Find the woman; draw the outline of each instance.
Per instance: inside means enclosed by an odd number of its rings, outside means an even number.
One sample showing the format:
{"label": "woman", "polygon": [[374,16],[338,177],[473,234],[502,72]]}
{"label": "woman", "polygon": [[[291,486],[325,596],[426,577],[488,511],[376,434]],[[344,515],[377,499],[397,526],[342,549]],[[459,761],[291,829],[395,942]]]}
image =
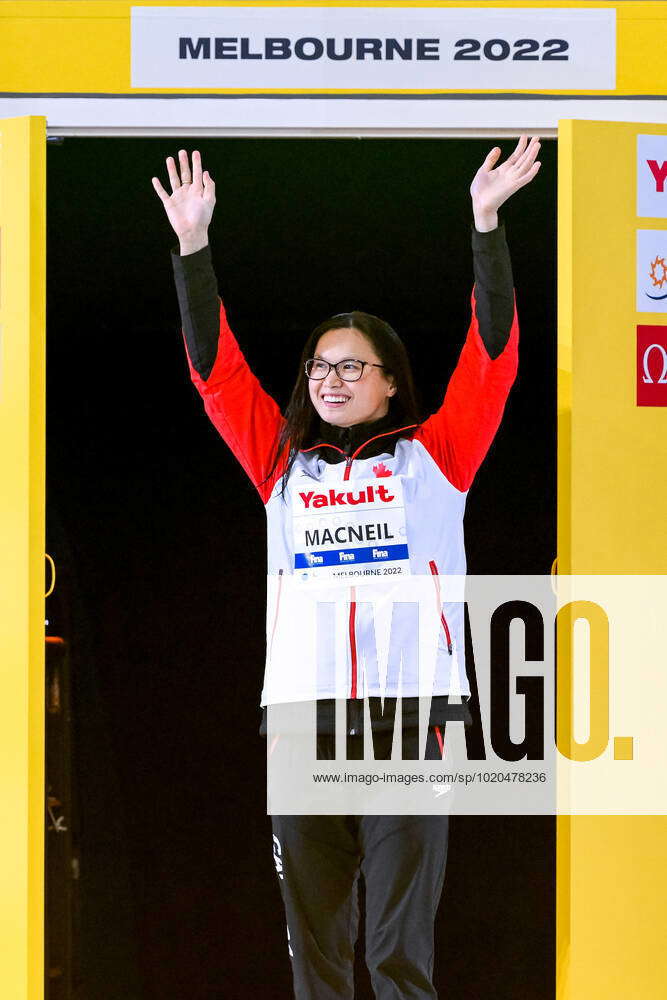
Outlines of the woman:
{"label": "woman", "polygon": [[[372,604],[356,593],[363,585],[386,590],[393,578],[408,575],[432,577],[439,618],[426,757],[442,755],[442,726],[453,713],[449,693],[470,694],[465,668],[462,605],[441,601],[440,577],[465,574],[462,520],[467,492],[497,430],[516,371],[518,333],[509,253],[497,214],[500,205],[537,175],[539,141],[522,136],[510,157],[499,165],[500,148],[492,148],[472,182],[474,286],[470,329],[440,410],[419,422],[409,362],[402,342],[387,323],[362,311],[340,314],[319,325],[306,342],[295,387],[284,416],[252,375],[227,324],[211,263],[208,230],[215,202],[215,186],[198,153],[179,152],[180,175],[173,158],[166,159],[172,194],[151,179],[180,243],[172,257],[189,369],[208,414],[265,501],[268,526],[267,662],[261,706],[317,704],[318,758],[332,756],[336,699],[346,699],[348,756],[362,756],[364,696],[368,697],[380,737],[375,756],[389,756],[399,682],[389,671],[379,683]],[[447,816],[272,816],[275,861],[285,908],[296,998],[353,998],[353,961],[358,919],[356,884],[361,872],[366,886],[366,959],[377,998],[433,997],[433,925],[443,883],[447,844]],[[416,756],[419,682],[416,666],[403,655],[401,681],[404,757]],[[314,585],[340,586],[346,595],[316,622],[322,644],[306,619]],[[415,622],[407,613],[390,621],[389,658],[414,640]],[[340,611],[345,615],[347,643],[332,643]]]}

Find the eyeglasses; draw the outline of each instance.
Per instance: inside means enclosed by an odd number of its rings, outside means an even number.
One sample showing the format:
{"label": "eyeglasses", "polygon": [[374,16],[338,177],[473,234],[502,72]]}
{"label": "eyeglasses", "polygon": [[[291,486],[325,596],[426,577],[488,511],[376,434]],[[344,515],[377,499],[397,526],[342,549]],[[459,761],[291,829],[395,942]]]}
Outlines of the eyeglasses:
{"label": "eyeglasses", "polygon": [[310,359],[305,364],[305,373],[310,380],[324,380],[333,368],[339,378],[348,382],[354,382],[361,378],[365,366],[371,366],[385,369],[384,365],[352,359],[345,359],[333,365],[323,359]]}

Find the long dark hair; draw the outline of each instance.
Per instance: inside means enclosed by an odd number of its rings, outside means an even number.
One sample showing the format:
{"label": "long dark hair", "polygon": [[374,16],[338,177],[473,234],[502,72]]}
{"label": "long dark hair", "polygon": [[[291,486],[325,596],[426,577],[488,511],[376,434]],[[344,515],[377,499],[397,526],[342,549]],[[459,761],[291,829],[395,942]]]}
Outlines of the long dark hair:
{"label": "long dark hair", "polygon": [[322,322],[311,332],[303,348],[296,380],[285,414],[285,422],[277,438],[273,462],[265,482],[270,478],[287,450],[287,461],[280,490],[284,492],[290,472],[300,450],[311,443],[320,419],[311,401],[305,369],[305,362],[313,357],[318,342],[321,336],[331,329],[353,328],[359,331],[371,344],[384,367],[386,375],[392,375],[397,390],[389,399],[389,412],[396,428],[419,422],[419,409],[410,362],[405,346],[396,332],[387,322],[371,314],[357,310],[335,315]]}

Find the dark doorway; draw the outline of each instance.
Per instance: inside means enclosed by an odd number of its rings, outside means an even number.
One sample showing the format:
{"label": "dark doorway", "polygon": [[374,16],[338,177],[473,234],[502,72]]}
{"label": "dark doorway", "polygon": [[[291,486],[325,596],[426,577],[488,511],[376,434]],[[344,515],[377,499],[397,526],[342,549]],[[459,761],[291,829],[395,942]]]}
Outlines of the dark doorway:
{"label": "dark doorway", "polygon": [[[264,788],[265,746],[258,733],[264,649],[265,525],[262,503],[204,414],[187,372],[168,252],[175,240],[150,182],[155,174],[166,184],[165,156],[197,147],[216,182],[217,198],[211,240],[220,289],[232,327],[255,373],[282,406],[287,400],[304,337],[323,317],[356,307],[386,318],[407,342],[426,410],[437,407],[468,328],[471,276],[469,184],[493,140],[355,139],[68,139],[48,151],[48,500],[51,554],[69,567],[74,769],[80,811],[76,836],[79,864],[76,997],[155,999],[289,998],[292,988],[282,907],[273,864]],[[556,371],[555,282],[556,214],[556,143],[546,141],[538,180],[513,198],[504,215],[513,262],[521,331],[520,371],[499,433],[470,493],[465,520],[469,573],[548,573],[555,553]],[[449,1000],[494,996],[498,1000],[553,1000],[555,979],[555,820],[551,817],[461,817],[453,819],[444,894],[436,927],[436,983]],[[358,998],[373,995],[360,961]]]}

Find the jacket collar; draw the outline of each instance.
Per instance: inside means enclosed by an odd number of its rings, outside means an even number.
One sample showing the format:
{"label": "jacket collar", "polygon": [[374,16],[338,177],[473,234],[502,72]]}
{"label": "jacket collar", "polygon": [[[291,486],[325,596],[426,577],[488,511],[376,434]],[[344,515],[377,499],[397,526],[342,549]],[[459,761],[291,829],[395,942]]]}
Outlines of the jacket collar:
{"label": "jacket collar", "polygon": [[[396,435],[405,430],[405,426],[397,422],[390,412],[381,418],[353,425],[349,427],[339,427],[320,419],[318,430],[314,436],[313,443],[304,450],[320,449],[320,456],[330,463],[342,461],[345,456],[349,456],[368,441],[368,446],[362,451],[365,458],[388,451],[393,452],[396,439],[392,438],[391,431],[395,431]],[[376,440],[372,440],[378,435],[383,435]]]}
{"label": "jacket collar", "polygon": [[355,424],[349,427],[339,427],[320,419],[318,436],[319,442],[335,445],[349,454],[366,441],[377,434],[390,430],[396,424],[393,418],[389,413],[376,420]]}

